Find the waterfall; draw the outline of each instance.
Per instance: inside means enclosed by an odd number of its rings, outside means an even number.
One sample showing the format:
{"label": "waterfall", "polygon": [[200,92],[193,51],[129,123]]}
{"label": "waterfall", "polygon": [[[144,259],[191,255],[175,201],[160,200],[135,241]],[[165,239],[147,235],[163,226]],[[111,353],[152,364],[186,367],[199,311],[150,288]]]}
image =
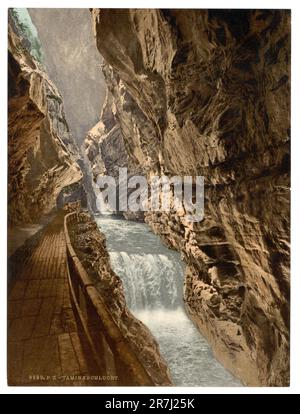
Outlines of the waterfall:
{"label": "waterfall", "polygon": [[240,382],[229,373],[213,356],[209,345],[187,316],[184,309],[182,297],[183,293],[184,266],[180,259],[179,253],[170,250],[163,245],[158,237],[151,232],[145,224],[116,219],[111,216],[96,217],[96,221],[106,236],[112,266],[123,282],[126,301],[127,305],[135,316],[148,326],[159,344],[161,353],[168,365],[175,385],[184,386],[241,386]]}
{"label": "waterfall", "polygon": [[145,310],[175,309],[182,305],[182,267],[180,263],[173,263],[171,259],[165,255],[159,254],[129,254],[123,251],[121,252],[111,252],[110,255],[113,268],[123,281],[124,289],[128,307],[135,312]]}

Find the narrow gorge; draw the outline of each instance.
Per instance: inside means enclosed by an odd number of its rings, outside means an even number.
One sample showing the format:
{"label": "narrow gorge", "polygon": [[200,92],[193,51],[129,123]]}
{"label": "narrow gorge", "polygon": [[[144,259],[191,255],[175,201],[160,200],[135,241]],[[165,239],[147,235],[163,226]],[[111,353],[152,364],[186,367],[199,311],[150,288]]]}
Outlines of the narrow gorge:
{"label": "narrow gorge", "polygon": [[[41,384],[39,374],[47,378],[45,385],[107,385],[289,386],[290,244],[290,12],[286,10],[64,9],[10,9],[9,14],[8,49],[8,209],[9,241],[12,245],[9,261],[8,318],[8,376],[10,385]],[[188,210],[125,211],[118,205],[108,216],[99,210],[99,176],[118,178],[120,168],[127,168],[128,177],[144,176],[149,184],[154,176],[179,177],[204,176],[204,219],[194,222],[188,220]]]}

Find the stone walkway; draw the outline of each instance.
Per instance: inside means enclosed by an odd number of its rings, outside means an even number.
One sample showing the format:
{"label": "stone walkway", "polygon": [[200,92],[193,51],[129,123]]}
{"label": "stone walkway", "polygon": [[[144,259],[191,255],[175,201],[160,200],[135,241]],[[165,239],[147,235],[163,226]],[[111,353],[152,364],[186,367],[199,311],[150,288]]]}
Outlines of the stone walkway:
{"label": "stone walkway", "polygon": [[14,281],[9,288],[8,299],[8,381],[9,385],[106,385],[105,381],[98,379],[93,381],[77,376],[99,375],[84,336],[81,332],[72,309],[67,278],[66,259],[66,248],[63,230],[63,215],[59,214],[48,226],[42,238],[23,269],[21,274],[14,276]]}

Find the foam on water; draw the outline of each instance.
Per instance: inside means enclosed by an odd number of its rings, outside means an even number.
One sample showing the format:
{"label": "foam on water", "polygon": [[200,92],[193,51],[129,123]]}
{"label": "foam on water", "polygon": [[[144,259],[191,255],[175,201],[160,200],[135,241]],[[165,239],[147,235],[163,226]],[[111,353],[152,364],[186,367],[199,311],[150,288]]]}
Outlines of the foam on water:
{"label": "foam on water", "polygon": [[105,235],[113,269],[121,278],[123,283],[127,305],[135,316],[147,325],[159,343],[161,353],[167,362],[175,385],[184,386],[241,386],[240,382],[229,373],[214,357],[208,343],[187,316],[182,301],[184,267],[179,254],[166,248],[161,242],[158,236],[154,235],[145,224],[126,221],[105,216],[95,218]]}

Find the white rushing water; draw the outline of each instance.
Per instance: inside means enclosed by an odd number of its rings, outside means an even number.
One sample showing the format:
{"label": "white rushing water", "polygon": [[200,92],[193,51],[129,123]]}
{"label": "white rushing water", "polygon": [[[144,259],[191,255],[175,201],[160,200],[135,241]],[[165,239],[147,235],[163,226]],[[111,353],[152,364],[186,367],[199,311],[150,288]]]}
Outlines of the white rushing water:
{"label": "white rushing water", "polygon": [[123,281],[127,305],[135,316],[149,327],[152,333],[159,343],[161,353],[169,367],[174,385],[182,386],[241,386],[240,382],[235,378],[214,358],[210,346],[187,316],[185,312],[182,299],[183,289],[184,266],[180,259],[179,253],[166,248],[161,242],[158,236],[154,235],[145,224],[117,219],[111,216],[96,217],[97,223],[106,236],[108,248],[113,268]]}

